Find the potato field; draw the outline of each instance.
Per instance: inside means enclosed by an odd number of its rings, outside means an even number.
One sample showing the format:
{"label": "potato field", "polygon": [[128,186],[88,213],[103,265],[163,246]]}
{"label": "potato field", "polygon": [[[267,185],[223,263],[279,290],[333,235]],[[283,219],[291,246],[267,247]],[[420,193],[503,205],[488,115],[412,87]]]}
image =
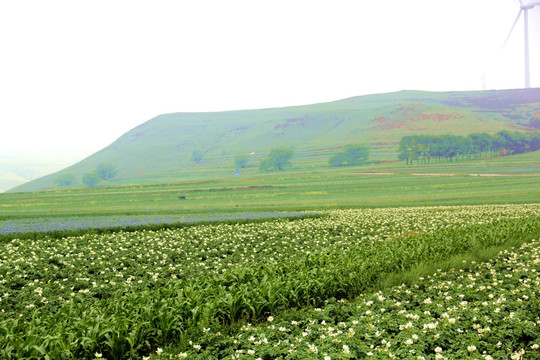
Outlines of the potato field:
{"label": "potato field", "polygon": [[[540,301],[539,297],[540,239],[540,204],[415,207],[321,211],[317,216],[203,224],[169,228],[82,234],[77,236],[10,239],[0,243],[0,359],[107,359],[178,358],[215,359],[346,359],[383,358],[440,359],[539,359],[540,331]],[[402,285],[389,285],[385,281],[400,274],[410,274],[430,264],[442,264],[453,259],[458,266],[409,279]],[[487,249],[497,249],[493,257],[481,263],[468,258]]]}

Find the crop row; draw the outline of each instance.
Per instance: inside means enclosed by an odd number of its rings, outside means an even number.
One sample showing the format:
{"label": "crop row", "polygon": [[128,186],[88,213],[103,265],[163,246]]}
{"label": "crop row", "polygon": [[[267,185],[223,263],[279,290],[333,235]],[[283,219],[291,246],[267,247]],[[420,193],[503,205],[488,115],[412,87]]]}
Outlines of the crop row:
{"label": "crop row", "polygon": [[288,217],[300,217],[304,215],[303,213],[293,212],[244,212],[240,213],[213,213],[195,214],[175,215],[169,214],[147,215],[119,215],[95,216],[40,217],[32,218],[0,219],[0,235],[13,234],[36,233],[44,233],[58,231],[67,231],[93,229],[102,229],[113,228],[118,229],[150,225],[161,225],[184,224],[206,222],[214,222],[248,220]]}
{"label": "crop row", "polygon": [[540,300],[537,293],[540,288],[540,240],[535,240],[516,249],[501,251],[497,257],[485,263],[465,262],[459,269],[441,270],[410,286],[402,285],[374,293],[359,296],[353,301],[332,299],[321,308],[306,310],[281,317],[268,317],[267,322],[257,325],[245,324],[237,335],[231,336],[207,329],[197,341],[191,343],[185,351],[158,352],[161,358],[218,359],[284,359],[392,359],[536,359],[540,353]]}
{"label": "crop row", "polygon": [[407,269],[422,262],[438,261],[450,255],[503,243],[513,238],[530,237],[540,230],[540,205],[516,205],[512,206],[473,206],[352,210],[329,211],[325,217],[296,220],[278,219],[265,222],[207,224],[170,230],[90,234],[74,237],[13,240],[0,246],[0,348],[6,358],[40,357],[46,354],[53,358],[92,358],[96,352],[108,358],[138,358],[170,343],[184,343],[199,338],[205,329],[224,326],[239,321],[257,321],[285,310],[309,305],[321,307],[327,299],[352,297],[370,288],[382,275]]}

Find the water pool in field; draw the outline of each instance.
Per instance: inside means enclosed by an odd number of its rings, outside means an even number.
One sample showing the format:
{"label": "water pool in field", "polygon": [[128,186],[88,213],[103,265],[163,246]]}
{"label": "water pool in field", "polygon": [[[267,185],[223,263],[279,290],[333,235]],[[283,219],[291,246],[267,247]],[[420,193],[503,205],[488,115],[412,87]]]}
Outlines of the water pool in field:
{"label": "water pool in field", "polygon": [[23,233],[40,233],[56,231],[65,231],[95,229],[118,228],[126,228],[136,226],[198,223],[199,222],[209,222],[243,220],[253,220],[267,218],[298,217],[302,217],[308,213],[300,212],[241,212],[239,213],[215,213],[193,214],[137,215],[80,216],[62,217],[42,217],[28,218],[6,219],[0,220],[0,235]]}

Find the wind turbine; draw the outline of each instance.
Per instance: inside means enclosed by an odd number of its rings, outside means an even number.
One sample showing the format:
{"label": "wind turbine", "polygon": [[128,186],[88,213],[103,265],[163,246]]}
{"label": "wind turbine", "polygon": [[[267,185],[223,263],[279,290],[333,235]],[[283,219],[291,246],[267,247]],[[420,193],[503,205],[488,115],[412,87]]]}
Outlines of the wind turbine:
{"label": "wind turbine", "polygon": [[538,5],[540,5],[540,1],[532,2],[524,5],[522,0],[518,0],[520,1],[520,9],[516,18],[513,24],[509,34],[505,42],[505,45],[512,32],[523,11],[524,23],[524,39],[525,57],[524,55],[525,61],[525,88],[530,88],[530,80],[529,57],[529,47],[528,24],[528,11]]}

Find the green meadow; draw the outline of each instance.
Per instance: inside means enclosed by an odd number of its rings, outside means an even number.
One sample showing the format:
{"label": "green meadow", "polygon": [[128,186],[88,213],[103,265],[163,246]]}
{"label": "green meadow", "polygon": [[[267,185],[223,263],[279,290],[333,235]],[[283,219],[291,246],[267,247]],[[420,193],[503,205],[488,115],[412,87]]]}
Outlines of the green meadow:
{"label": "green meadow", "polygon": [[129,185],[129,179],[122,181],[111,181],[110,187],[103,186],[91,189],[76,189],[0,194],[0,217],[29,216],[118,213],[142,213],[146,212],[175,213],[304,210],[343,208],[506,203],[527,203],[540,201],[540,154],[536,152],[512,156],[427,165],[419,164],[407,165],[403,162],[332,168],[321,162],[294,160],[291,168],[281,172],[262,173],[254,167],[242,169],[237,178],[232,167],[201,165],[184,174],[186,181],[167,182],[167,178],[177,178],[174,172],[150,175],[153,183],[157,179],[163,183]]}

